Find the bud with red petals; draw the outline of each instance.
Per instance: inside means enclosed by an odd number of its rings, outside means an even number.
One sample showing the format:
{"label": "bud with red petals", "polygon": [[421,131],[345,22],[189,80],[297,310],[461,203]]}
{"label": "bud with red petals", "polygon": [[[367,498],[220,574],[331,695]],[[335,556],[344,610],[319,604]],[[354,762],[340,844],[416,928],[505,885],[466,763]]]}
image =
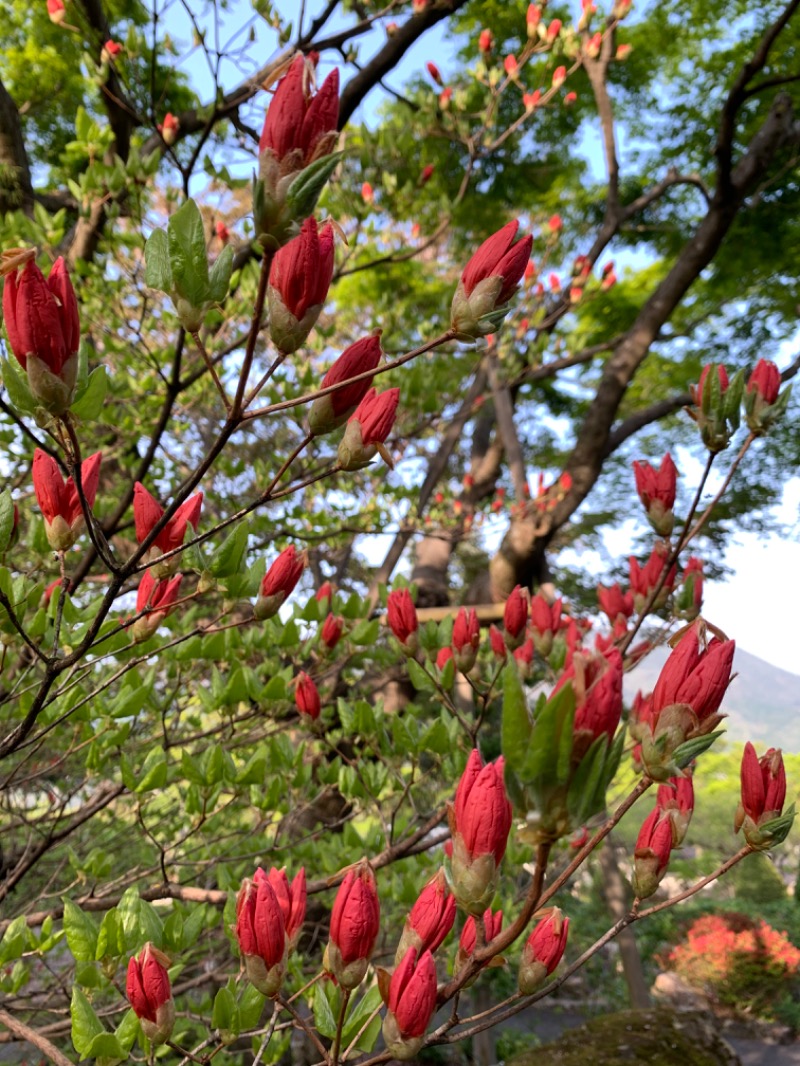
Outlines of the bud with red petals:
{"label": "bud with red petals", "polygon": [[324,622],[321,629],[320,636],[321,642],[329,651],[334,649],[339,642],[344,632],[344,619],[340,616],[329,613]]}
{"label": "bud with red petals", "polygon": [[484,938],[484,943],[489,943],[502,931],[503,911],[492,912],[491,908],[487,908],[480,917],[470,914],[465,921],[460,938],[454,968],[455,974],[464,967],[476,950],[477,938],[476,922],[481,920]]}
{"label": "bud with red petals", "polygon": [[554,603],[549,603],[540,592],[531,599],[531,618],[533,634],[533,641],[536,649],[543,658],[547,658],[552,650],[554,637],[566,623],[562,621],[562,599],[558,598]]}
{"label": "bud with red petals", "polygon": [[655,892],[668,867],[673,839],[672,818],[656,806],[640,828],[634,853],[634,868],[632,882],[633,891],[637,899],[646,899]]}
{"label": "bud with red petals", "polygon": [[[302,866],[290,883],[284,867],[279,870],[272,866],[267,877],[282,911],[289,952],[293,951],[301,932],[305,918],[307,898],[306,877],[304,867]],[[259,868],[255,876],[256,881],[263,871]]]}
{"label": "bud with red petals", "polygon": [[553,74],[552,81],[552,89],[559,89],[564,83],[566,81],[567,73],[566,67],[562,65],[556,68]]}
{"label": "bud with red petals", "polygon": [[447,879],[444,870],[440,869],[437,873],[425,886],[407,917],[395,957],[395,964],[399,964],[409,948],[414,946],[420,954],[427,950],[435,953],[450,931],[454,923],[456,910],[456,901],[454,896],[448,892]]}
{"label": "bud with red petals", "polygon": [[170,147],[176,143],[180,127],[180,121],[178,117],[167,111],[162,122],[157,124],[156,128],[161,135],[166,145]]}
{"label": "bud with red petals", "polygon": [[559,36],[562,28],[562,21],[559,19],[553,19],[550,23],[547,29],[546,36],[546,40],[551,43]]}
{"label": "bud with red petals", "polygon": [[474,608],[467,609],[462,606],[458,612],[453,626],[452,643],[456,665],[461,672],[466,674],[474,667],[480,643],[480,627],[477,613]]}
{"label": "bud with red petals", "polygon": [[526,591],[517,584],[510,594],[505,605],[503,622],[506,646],[512,650],[524,642],[528,615],[528,599]]}
{"label": "bud with red petals", "polygon": [[528,678],[533,661],[534,655],[534,642],[532,638],[527,638],[522,645],[513,651],[513,657],[518,666],[520,675],[524,680]]}
{"label": "bud with red petals", "polygon": [[315,63],[309,58],[298,54],[278,84],[268,109],[259,143],[259,179],[256,184],[254,210],[258,235],[274,248],[280,247],[297,232],[297,228],[312,212],[322,188],[336,165],[337,156],[331,154],[338,138],[339,78],[337,69],[330,72],[315,96],[312,92]]}
{"label": "bud with red petals", "polygon": [[338,891],[331,917],[329,942],[326,948],[323,963],[326,970],[332,974],[344,989],[353,989],[364,979],[380,928],[380,908],[374,874],[367,860],[363,859],[355,866],[349,869]]}
{"label": "bud with red petals", "polygon": [[451,325],[461,338],[472,339],[489,335],[497,329],[508,311],[507,305],[517,288],[530,256],[532,239],[529,235],[515,242],[519,225],[515,219],[486,240],[471,258],[464,269],[452,302]]}
{"label": "bud with red petals", "polygon": [[394,468],[390,454],[384,446],[395,420],[400,393],[399,388],[391,388],[379,394],[373,387],[366,394],[349,420],[343,437],[338,449],[338,460],[342,470],[357,470],[368,464],[376,454],[380,454],[389,467]]}
{"label": "bud with red petals", "polygon": [[[144,555],[144,562],[149,565],[154,577],[163,578],[175,573],[179,564],[179,553],[160,561],[162,555],[172,552],[183,544],[189,525],[196,532],[202,507],[203,493],[199,492],[192,496],[177,508],[174,514],[159,532]],[[135,482],[133,506],[136,537],[139,544],[143,543],[164,514],[164,510],[141,483]]]}
{"label": "bud with red petals", "polygon": [[[85,520],[77,488],[72,477],[63,478],[56,460],[46,452],[37,448],[34,453],[33,468],[33,485],[37,500],[45,521],[45,531],[49,545],[55,551],[62,552],[70,549],[84,529]],[[102,453],[98,452],[81,463],[81,481],[87,504],[93,507],[98,487]]]}
{"label": "bud with red petals", "polygon": [[301,671],[298,675],[295,688],[295,702],[300,713],[314,720],[318,719],[321,711],[321,702],[319,692],[315,683],[307,673]]}
{"label": "bud with red petals", "polygon": [[126,995],[134,1012],[140,1021],[143,1033],[154,1047],[166,1043],[170,1038],[175,1020],[175,1009],[167,969],[170,960],[149,941],[137,957],[129,959],[126,982]]}
{"label": "bud with red petals", "polygon": [[527,36],[532,37],[537,36],[537,29],[542,17],[542,13],[540,5],[532,3],[528,6],[526,17],[526,22]]}
{"label": "bud with red petals", "polygon": [[274,257],[270,273],[268,290],[270,337],[279,351],[290,355],[302,346],[316,322],[324,304],[332,278],[334,265],[334,236],[332,224],[327,221],[319,230],[314,217],[309,217],[304,222],[298,236],[283,246]]}
{"label": "bud with red petals", "polygon": [[674,599],[674,606],[676,615],[689,621],[696,619],[702,607],[703,597],[703,562],[699,558],[692,556],[687,561],[683,574],[683,582],[680,590],[676,592]]}
{"label": "bud with red petals", "polygon": [[756,365],[748,381],[744,394],[744,405],[746,420],[749,429],[756,435],[763,435],[785,410],[788,403],[791,386],[780,396],[781,374],[775,363],[761,358]]}
{"label": "bud with red petals", "polygon": [[531,995],[543,985],[547,977],[555,971],[564,953],[568,937],[569,919],[563,916],[559,908],[554,907],[548,916],[539,921],[528,938],[522,952],[518,978],[519,991],[524,995]]}
{"label": "bud with red petals", "polygon": [[451,862],[451,881],[454,894],[460,906],[471,914],[480,915],[494,895],[497,870],[505,852],[512,821],[512,809],[506,793],[503,777],[504,763],[502,758],[485,765],[478,750],[473,749],[457,788],[454,805],[448,804],[448,816],[453,846]]}
{"label": "bud with red petals", "polygon": [[289,597],[299,581],[306,564],[306,556],[304,552],[298,552],[293,544],[282,551],[264,575],[254,609],[255,617],[259,620],[264,620],[274,616],[285,601]]}
{"label": "bud with red petals", "polygon": [[628,619],[633,615],[634,611],[633,597],[630,591],[623,593],[618,582],[609,587],[598,585],[597,590],[599,605],[613,625],[619,618]]}
{"label": "bud with red petals", "polygon": [[268,876],[259,868],[252,879],[245,879],[237,896],[235,932],[248,979],[265,997],[274,998],[279,994],[286,968],[288,949],[284,912]]}
{"label": "bud with red petals", "polygon": [[46,4],[49,18],[56,25],[60,25],[66,17],[66,8],[63,0],[47,0]]}
{"label": "bud with red petals", "polygon": [[694,794],[692,776],[688,773],[684,775],[672,777],[660,785],[657,791],[657,807],[668,815],[672,823],[672,848],[677,847],[681,845],[688,829],[694,809]]}
{"label": "bud with red petals", "polygon": [[480,52],[485,55],[491,52],[494,44],[494,37],[490,29],[484,29],[479,33],[478,46]]}
{"label": "bud with red petals", "polygon": [[635,609],[637,613],[642,613],[653,590],[661,584],[661,588],[652,605],[652,609],[659,609],[664,606],[674,585],[676,574],[676,566],[672,566],[663,582],[661,580],[669,555],[669,547],[660,541],[653,549],[647,562],[642,568],[634,556],[629,557],[629,581]]}
{"label": "bud with red petals", "polygon": [[612,647],[605,655],[575,652],[572,657],[570,665],[559,680],[553,691],[557,692],[570,682],[575,694],[575,714],[573,726],[573,738],[572,761],[578,764],[597,738],[605,734],[609,742],[613,739],[622,714],[623,661],[619,651]]}
{"label": "bud with red petals", "polygon": [[493,623],[489,629],[490,644],[493,655],[500,661],[504,661],[507,655],[506,646],[503,633]]}
{"label": "bud with red petals", "polygon": [[635,461],[633,465],[637,492],[644,507],[650,524],[659,535],[667,537],[671,534],[674,523],[673,507],[675,502],[678,471],[669,453],[666,453],[657,471],[645,460]]}
{"label": "bud with red petals", "polygon": [[743,390],[743,378],[740,371],[731,382],[724,366],[720,364],[712,364],[704,367],[697,386],[689,386],[694,407],[687,408],[687,412],[699,427],[703,443],[713,455],[727,448],[733,434],[739,426],[740,408]]}
{"label": "bud with red petals", "polygon": [[402,1061],[415,1058],[422,1046],[425,1032],[436,1009],[437,993],[437,979],[435,965],[431,951],[423,951],[421,956],[415,947],[409,947],[393,974],[389,984],[387,1002],[388,1010],[383,1022],[383,1034],[387,1050],[391,1057]]}
{"label": "bud with red petals", "polygon": [[786,795],[787,785],[781,750],[771,748],[759,759],[752,744],[747,742],[744,749],[741,767],[741,801],[737,811],[734,826],[737,833],[742,828],[747,845],[760,851],[780,842],[784,839],[790,825],[771,825],[781,818]]}
{"label": "bud with red petals", "polygon": [[418,621],[415,607],[408,588],[400,588],[392,591],[389,595],[387,603],[387,618],[389,626],[393,634],[409,655],[414,655],[418,647]]}
{"label": "bud with red petals", "polygon": [[170,579],[157,580],[153,575],[152,570],[147,570],[142,578],[137,591],[136,613],[143,616],[136,619],[131,628],[133,642],[141,642],[151,638],[168,615],[178,600],[182,579],[180,574]]}
{"label": "bud with red petals", "polygon": [[23,268],[13,268],[6,274],[3,292],[3,314],[10,348],[22,368],[26,371],[29,388],[34,399],[53,415],[62,415],[72,403],[77,377],[80,325],[77,299],[63,259],[59,257],[54,264],[46,281],[30,250],[19,257],[26,260]]}
{"label": "bud with red petals", "polygon": [[429,60],[426,64],[426,68],[429,74],[436,84],[443,86],[443,80],[440,72],[436,64]]}
{"label": "bud with red petals", "polygon": [[[372,379],[371,375],[348,384],[314,400],[309,411],[308,420],[311,432],[315,435],[328,433],[345,423],[355,411],[370,389]],[[332,365],[322,380],[320,388],[325,389],[376,369],[382,353],[379,333],[361,339],[348,347]]]}

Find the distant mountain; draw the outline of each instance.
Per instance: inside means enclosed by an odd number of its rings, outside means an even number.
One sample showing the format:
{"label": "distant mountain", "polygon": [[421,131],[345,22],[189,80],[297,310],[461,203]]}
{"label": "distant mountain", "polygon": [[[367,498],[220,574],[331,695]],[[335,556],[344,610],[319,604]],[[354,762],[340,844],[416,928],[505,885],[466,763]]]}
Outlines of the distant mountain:
{"label": "distant mountain", "polygon": [[[737,675],[727,691],[722,709],[729,716],[723,724],[733,742],[750,740],[781,748],[788,753],[800,753],[800,676],[773,666],[753,655],[737,648],[734,661],[734,669]],[[670,649],[658,648],[641,664],[625,677],[625,694],[627,702],[632,700],[638,688],[648,693],[652,690]],[[797,661],[800,667],[800,652]]]}

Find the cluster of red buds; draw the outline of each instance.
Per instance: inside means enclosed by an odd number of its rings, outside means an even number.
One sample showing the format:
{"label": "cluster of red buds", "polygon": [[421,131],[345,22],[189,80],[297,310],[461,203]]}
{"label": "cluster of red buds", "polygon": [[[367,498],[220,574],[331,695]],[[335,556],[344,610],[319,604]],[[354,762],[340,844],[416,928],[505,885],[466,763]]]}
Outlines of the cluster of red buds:
{"label": "cluster of red buds", "polygon": [[306,890],[305,871],[301,869],[290,884],[284,868],[279,871],[273,867],[268,874],[259,866],[252,879],[245,879],[238,894],[236,906],[236,936],[248,979],[263,995],[274,998],[278,995],[284,978],[288,956],[298,940],[305,917],[306,905]]}
{"label": "cluster of red buds", "polygon": [[764,850],[782,842],[785,838],[793,821],[794,806],[784,816],[783,811],[787,786],[781,750],[771,748],[759,759],[752,744],[748,742],[745,746],[741,766],[741,799],[735,818],[734,826],[736,831],[742,830],[746,842],[753,850]]}
{"label": "cluster of red buds", "polygon": [[[38,448],[34,451],[33,468],[33,483],[35,494],[45,522],[45,531],[49,545],[54,551],[63,552],[71,549],[85,528],[85,519],[77,486],[71,476],[64,479],[56,461],[51,455]],[[80,477],[83,494],[89,509],[93,508],[98,488],[102,455],[99,451],[81,463]]]}
{"label": "cluster of red buds", "polygon": [[554,906],[547,916],[542,918],[533,929],[524,946],[519,967],[518,984],[520,992],[524,995],[530,995],[536,992],[543,984],[548,976],[554,972],[564,954],[568,937],[569,921],[558,908]]}
{"label": "cluster of red buds", "polygon": [[452,304],[451,313],[451,326],[460,339],[472,340],[492,334],[500,325],[508,312],[508,302],[516,291],[530,257],[532,239],[530,235],[517,241],[518,221],[512,221],[486,240],[473,255],[463,270]]}
{"label": "cluster of red buds", "polygon": [[[203,499],[203,492],[198,492],[181,504],[170,519],[162,526],[144,555],[144,560],[155,578],[165,578],[175,573],[179,564],[178,549],[182,547],[189,527],[197,532]],[[141,545],[151,534],[164,515],[164,510],[141,483],[137,482],[134,487],[134,519],[137,542]]]}
{"label": "cluster of red buds", "polygon": [[687,772],[662,782],[658,790],[656,806],[644,821],[637,838],[634,853],[632,886],[637,899],[646,899],[655,892],[668,868],[671,851],[682,843],[691,820],[694,807],[694,794],[691,775]]}
{"label": "cluster of red buds", "polygon": [[674,521],[673,509],[675,504],[678,470],[668,452],[664,457],[658,469],[653,468],[646,460],[635,461],[633,465],[637,493],[644,507],[649,521],[656,533],[663,537],[669,537],[672,532]]}

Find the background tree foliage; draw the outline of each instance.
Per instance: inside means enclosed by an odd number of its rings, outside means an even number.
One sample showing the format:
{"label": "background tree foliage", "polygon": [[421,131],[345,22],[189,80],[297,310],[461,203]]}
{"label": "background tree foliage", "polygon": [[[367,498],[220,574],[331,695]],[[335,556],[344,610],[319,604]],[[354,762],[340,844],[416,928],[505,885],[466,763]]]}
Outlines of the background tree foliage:
{"label": "background tree foliage", "polygon": [[[514,216],[533,236],[537,275],[525,284],[502,331],[485,346],[446,345],[383,376],[401,389],[400,414],[390,446],[401,462],[323,478],[334,462],[336,443],[317,437],[291,466],[288,493],[186,552],[181,565],[201,583],[148,646],[134,646],[117,621],[133,611],[134,579],[126,581],[91,650],[43,689],[43,666],[5,619],[0,740],[0,896],[4,909],[0,983],[8,1007],[59,1043],[69,1034],[69,985],[82,989],[72,1014],[96,1010],[127,1052],[136,1035],[118,991],[122,961],[149,939],[180,960],[173,983],[189,997],[175,1037],[188,1047],[214,1009],[214,1027],[233,1033],[256,1028],[263,1001],[234,994],[231,948],[235,888],[257,863],[307,867],[314,906],[292,977],[311,976],[327,926],[329,881],[364,853],[378,862],[388,959],[404,914],[441,858],[443,809],[476,736],[487,758],[499,754],[497,691],[467,705],[472,729],[464,730],[426,674],[400,664],[378,616],[383,586],[399,573],[416,583],[420,608],[479,603],[497,618],[513,585],[567,591],[574,611],[596,611],[595,575],[561,559],[564,549],[603,549],[605,535],[632,512],[631,458],[676,448],[704,460],[695,427],[680,413],[704,363],[723,360],[731,371],[774,357],[789,380],[800,366],[791,349],[798,303],[799,3],[664,2],[640,5],[618,25],[610,11],[594,16],[605,35],[600,55],[583,61],[574,5],[549,4],[544,18],[565,23],[555,46],[531,56],[516,83],[503,73],[503,56],[521,56],[528,42],[524,4],[492,0],[434,0],[415,15],[409,3],[308,3],[291,12],[272,5],[166,4],[68,0],[66,26],[50,23],[45,8],[9,0],[0,63],[0,250],[35,244],[43,265],[65,254],[75,277],[90,365],[106,367],[107,387],[84,412],[80,448],[104,453],[96,513],[115,558],[127,559],[135,548],[131,504],[137,479],[165,503],[178,495],[219,439],[225,414],[203,360],[166,299],[145,285],[144,240],[192,193],[201,205],[212,260],[222,251],[217,221],[232,232],[234,271],[227,299],[207,315],[201,338],[230,392],[236,385],[256,295],[260,252],[253,242],[250,182],[267,95],[293,50],[320,52],[320,72],[340,66],[344,158],[319,204],[344,233],[329,300],[310,342],[272,377],[258,399],[266,406],[313,391],[335,352],[378,327],[389,360],[447,330],[451,295],[463,265],[480,242]],[[20,539],[6,554],[16,605],[34,644],[50,649],[56,632],[59,597],[42,597],[59,572],[30,489],[33,448],[54,443],[4,392],[0,399],[1,471],[20,509]],[[203,474],[203,532],[254,500],[305,436],[303,406],[245,423]],[[712,570],[730,530],[762,526],[799,454],[793,409],[774,432],[750,448],[696,547]],[[110,577],[86,537],[67,560],[70,579],[57,645],[66,657],[92,633]],[[289,542],[308,549],[310,567],[291,613],[253,625],[251,603],[266,564]],[[300,667],[312,673],[325,696],[324,726],[305,728],[295,714],[293,681]],[[345,618],[345,638],[331,653],[319,641],[326,608],[311,595],[327,579],[339,589],[331,609]],[[440,64],[452,95],[446,107],[424,69],[426,42],[446,40],[451,53]],[[512,911],[531,849],[512,843],[502,902]],[[547,486],[567,471],[570,485],[544,515],[528,502],[541,470]],[[569,297],[577,255],[593,267],[577,301]],[[449,640],[450,621],[435,619],[424,638],[434,650]],[[168,111],[180,118],[177,141],[168,147],[156,129]],[[265,338],[255,352],[255,379],[274,359]],[[521,95],[539,87],[547,103],[527,112]],[[546,96],[557,65],[570,70],[564,88]],[[111,66],[99,56],[108,38],[124,46]],[[686,477],[677,510],[686,514],[695,485]],[[602,266],[613,259],[618,281],[603,288]],[[477,49],[483,27],[495,37],[488,57]]]}

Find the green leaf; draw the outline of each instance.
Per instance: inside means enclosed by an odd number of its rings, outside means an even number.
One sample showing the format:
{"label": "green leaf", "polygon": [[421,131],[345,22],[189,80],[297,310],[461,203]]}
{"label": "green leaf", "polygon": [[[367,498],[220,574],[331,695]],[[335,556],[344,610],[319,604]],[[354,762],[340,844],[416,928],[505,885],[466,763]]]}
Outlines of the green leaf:
{"label": "green leaf", "polygon": [[414,658],[407,659],[407,665],[409,677],[414,687],[419,691],[435,692],[435,684],[422,667]]}
{"label": "green leaf", "polygon": [[220,547],[215,553],[209,568],[214,577],[227,577],[242,570],[246,554],[248,539],[248,524],[244,521],[237,524],[233,531],[228,535]]}
{"label": "green leaf", "polygon": [[170,217],[167,231],[173,290],[194,308],[201,308],[210,298],[205,234],[201,214],[194,200],[189,199]]}
{"label": "green leaf", "polygon": [[234,1026],[236,1006],[233,994],[227,986],[219,989],[214,1001],[212,1016],[212,1026],[217,1029],[230,1031]]}
{"label": "green leaf", "polygon": [[524,764],[519,771],[519,776],[522,782],[531,783],[555,778],[555,773],[565,721],[571,721],[574,713],[575,700],[574,691],[571,684],[566,684],[544,704],[535,716],[533,727]]}
{"label": "green leaf", "polygon": [[135,788],[135,792],[142,793],[165,787],[167,777],[167,766],[165,753],[159,745],[149,751],[142,766],[141,774]]}
{"label": "green leaf", "polygon": [[80,393],[70,408],[72,414],[84,421],[92,421],[97,419],[102,411],[108,388],[108,379],[106,367],[101,364],[91,374],[88,379],[85,390]]}
{"label": "green leaf", "polygon": [[304,169],[291,184],[287,192],[286,203],[290,216],[297,222],[303,221],[313,210],[324,186],[342,158],[344,153],[338,152],[322,157]]}
{"label": "green leaf", "polygon": [[4,553],[8,547],[12,536],[14,523],[14,504],[9,490],[4,490],[0,495],[0,554]]}
{"label": "green leaf", "polygon": [[31,935],[24,915],[20,915],[11,921],[0,941],[0,964],[20,957],[30,943]]}
{"label": "green leaf", "polygon": [[210,299],[216,303],[221,303],[227,294],[233,267],[234,254],[232,245],[227,244],[212,266],[209,272],[209,289]]}
{"label": "green leaf", "polygon": [[719,730],[685,742],[675,749],[673,756],[674,764],[680,769],[684,769],[696,758],[711,747],[717,738],[723,735],[724,730]]}
{"label": "green leaf", "polygon": [[512,660],[504,669],[502,717],[501,732],[501,747],[507,767],[518,770],[523,766],[528,748],[533,727],[528,708],[526,694],[521,682],[516,662]]}
{"label": "green leaf", "polygon": [[114,957],[120,955],[123,950],[123,946],[120,942],[119,931],[116,909],[112,909],[105,914],[101,923],[97,941],[95,958],[98,962],[107,956]]}
{"label": "green leaf", "polygon": [[139,1031],[139,1020],[134,1012],[131,1008],[126,1013],[114,1034],[125,1056],[129,1053],[135,1041]]}
{"label": "green leaf", "polygon": [[70,900],[65,898],[63,901],[64,905],[63,926],[69,948],[77,962],[95,961],[98,938],[98,929],[91,917]]}
{"label": "green leaf", "polygon": [[313,1007],[315,1027],[320,1034],[329,1039],[333,1039],[335,1035],[337,1024],[326,993],[321,984],[317,984],[314,993],[314,1003]]}
{"label": "green leaf", "polygon": [[248,983],[241,997],[238,1005],[241,1029],[251,1029],[257,1026],[267,998],[252,985]]}
{"label": "green leaf", "polygon": [[2,359],[3,381],[12,406],[19,412],[32,413],[36,410],[37,405],[31,393],[25,376],[14,359]]}
{"label": "green leaf", "polygon": [[108,1035],[86,996],[78,986],[74,984],[72,992],[70,1011],[72,1026],[71,1033],[73,1045],[81,1058],[89,1057],[94,1039],[101,1035]]}
{"label": "green leaf", "polygon": [[155,229],[147,240],[145,247],[146,264],[145,277],[145,283],[148,287],[169,293],[172,288],[172,278],[170,268],[169,244],[166,232],[162,229]]}
{"label": "green leaf", "polygon": [[127,1057],[115,1034],[107,1032],[101,1032],[94,1037],[84,1054],[85,1058],[90,1058],[121,1061]]}
{"label": "green leaf", "polygon": [[[378,988],[375,984],[365,994],[352,1012],[348,1014],[343,1030],[342,1046],[347,1047],[356,1036],[371,1014],[382,1006],[382,999]],[[374,1045],[381,1026],[381,1016],[376,1016],[361,1036],[356,1047],[363,1051],[370,1051]]]}

